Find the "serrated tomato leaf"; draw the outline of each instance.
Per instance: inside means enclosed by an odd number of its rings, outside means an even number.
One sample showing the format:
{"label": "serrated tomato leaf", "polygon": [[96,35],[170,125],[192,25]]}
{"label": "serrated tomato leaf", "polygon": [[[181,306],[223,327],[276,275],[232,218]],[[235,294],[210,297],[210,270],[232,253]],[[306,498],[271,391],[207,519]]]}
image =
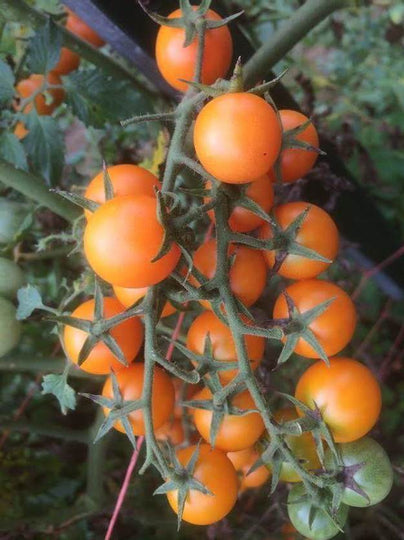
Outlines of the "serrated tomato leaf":
{"label": "serrated tomato leaf", "polygon": [[7,132],[3,132],[0,136],[0,157],[9,163],[13,164],[17,168],[27,170],[27,162],[25,150],[21,143],[13,133]]}
{"label": "serrated tomato leaf", "polygon": [[76,406],[76,394],[73,388],[67,383],[66,376],[63,374],[48,374],[43,377],[42,388],[42,394],[53,394],[58,400],[63,414],[65,415],[69,409],[74,410]]}
{"label": "serrated tomato leaf", "polygon": [[14,87],[14,76],[12,71],[9,65],[2,60],[0,60],[0,104],[1,106],[5,105],[9,103],[13,97],[15,92]]}
{"label": "serrated tomato leaf", "polygon": [[16,316],[16,320],[23,320],[29,317],[35,309],[39,309],[44,307],[41,296],[39,292],[36,288],[31,285],[28,285],[24,287],[19,289],[17,293],[18,305]]}
{"label": "serrated tomato leaf", "polygon": [[30,42],[27,60],[27,63],[31,72],[36,73],[43,74],[47,73],[55,67],[59,59],[60,55],[62,40],[61,32],[55,23],[49,18],[45,25],[36,32]]}

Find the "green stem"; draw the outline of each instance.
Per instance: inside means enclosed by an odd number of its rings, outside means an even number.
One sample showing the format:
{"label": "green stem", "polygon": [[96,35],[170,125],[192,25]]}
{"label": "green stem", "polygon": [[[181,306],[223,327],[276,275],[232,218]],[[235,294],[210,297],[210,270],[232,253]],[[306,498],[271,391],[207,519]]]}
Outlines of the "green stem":
{"label": "green stem", "polygon": [[[24,372],[45,373],[63,373],[66,362],[64,358],[37,357],[30,355],[25,356],[20,355],[17,357],[5,357],[1,359],[0,366],[0,372],[2,371],[14,373]],[[81,369],[73,368],[69,373],[69,377],[82,378],[94,380],[94,375],[87,373]],[[104,377],[97,377],[98,380],[102,381]]]}
{"label": "green stem", "polygon": [[328,16],[337,10],[348,6],[353,3],[348,0],[307,0],[271,37],[265,44],[260,47],[244,66],[244,79],[247,89],[260,80],[265,78],[276,63],[280,60],[300,41],[304,38],[306,34]]}
{"label": "green stem", "polygon": [[90,440],[88,430],[75,430],[57,426],[49,426],[35,424],[31,422],[26,422],[18,420],[11,421],[0,421],[0,430],[6,430],[24,432],[37,435],[73,441],[81,442],[87,444]]}
{"label": "green stem", "polygon": [[[62,26],[58,25],[62,35],[63,44],[71,50],[115,77],[128,80],[142,93],[151,97],[155,97],[155,94],[147,87],[139,81],[136,77],[120,64],[91,45],[77,37]],[[7,21],[13,21],[30,25],[37,29],[46,23],[48,16],[28,4],[23,0],[0,0],[0,12]]]}
{"label": "green stem", "polygon": [[18,191],[33,200],[45,206],[57,214],[69,221],[73,221],[81,215],[81,211],[78,207],[54,193],[50,192],[48,188],[44,183],[42,179],[30,173],[14,167],[10,164],[0,159],[0,182]]}

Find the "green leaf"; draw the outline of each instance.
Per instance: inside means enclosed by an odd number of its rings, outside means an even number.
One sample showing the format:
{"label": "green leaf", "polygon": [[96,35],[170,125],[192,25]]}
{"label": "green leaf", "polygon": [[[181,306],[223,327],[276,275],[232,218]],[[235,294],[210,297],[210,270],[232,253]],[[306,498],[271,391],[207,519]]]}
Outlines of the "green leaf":
{"label": "green leaf", "polygon": [[27,170],[27,161],[25,151],[23,146],[16,136],[12,133],[5,131],[0,136],[0,157],[9,163],[13,164],[17,168]]}
{"label": "green leaf", "polygon": [[76,406],[76,394],[73,388],[69,386],[66,380],[66,376],[63,374],[60,375],[56,374],[48,374],[43,377],[42,388],[42,394],[53,394],[58,400],[63,414],[65,415],[68,409],[74,410]]}
{"label": "green leaf", "polygon": [[35,309],[40,309],[44,307],[41,296],[39,292],[36,288],[31,285],[27,285],[26,287],[19,289],[17,293],[18,305],[16,316],[16,320],[23,320],[29,317]]}
{"label": "green leaf", "polygon": [[27,62],[29,69],[32,73],[46,74],[56,65],[59,59],[60,55],[62,40],[61,32],[55,23],[49,18],[45,25],[37,31],[35,35],[31,40],[28,53]]}
{"label": "green leaf", "polygon": [[52,118],[48,116],[40,116],[33,110],[27,117],[27,127],[29,131],[28,135],[24,138],[23,143],[29,157],[30,162],[34,170],[44,177],[49,185],[53,185],[59,181],[64,164],[64,142],[58,128],[57,122]]}
{"label": "green leaf", "polygon": [[150,108],[148,101],[134,89],[130,82],[114,78],[97,69],[87,69],[74,72],[64,79],[64,84],[67,95],[66,101],[72,108],[75,115],[87,125],[98,127],[103,127],[106,121],[117,122],[128,115],[128,109],[135,114],[139,114]]}
{"label": "green leaf", "polygon": [[7,64],[2,60],[0,60],[0,105],[3,106],[9,103],[13,97],[15,92],[14,87],[14,76],[12,71],[8,64]]}

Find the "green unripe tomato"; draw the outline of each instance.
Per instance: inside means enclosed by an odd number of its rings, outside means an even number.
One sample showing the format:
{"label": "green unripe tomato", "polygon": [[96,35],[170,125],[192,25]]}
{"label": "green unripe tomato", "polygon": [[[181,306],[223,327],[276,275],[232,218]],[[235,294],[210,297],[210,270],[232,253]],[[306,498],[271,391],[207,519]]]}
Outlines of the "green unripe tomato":
{"label": "green unripe tomato", "polygon": [[[365,437],[356,441],[337,445],[339,451],[345,468],[341,472],[344,483],[346,483],[342,501],[349,506],[361,507],[372,506],[382,501],[390,492],[393,482],[393,470],[389,459],[384,449],[376,441],[369,437]],[[325,453],[325,464],[327,469],[332,470],[336,466],[330,450]],[[365,492],[369,499],[351,489],[348,484],[353,481]]]}
{"label": "green unripe tomato", "polygon": [[19,341],[21,332],[21,326],[20,322],[16,320],[16,308],[10,301],[0,296],[0,357],[1,357],[8,353],[11,349],[15,347]]}
{"label": "green unripe tomato", "polygon": [[17,234],[18,233],[27,214],[27,207],[25,204],[11,201],[6,198],[0,198],[0,244],[8,244],[14,241]]}
{"label": "green unripe tomato", "polygon": [[0,295],[11,299],[15,298],[17,291],[21,287],[25,284],[25,277],[23,272],[19,266],[14,262],[6,258],[0,257]]}
{"label": "green unripe tomato", "polygon": [[[299,483],[294,485],[289,494],[287,502],[288,515],[291,522],[298,532],[309,539],[316,540],[327,540],[332,538],[340,532],[338,528],[321,508],[314,508],[314,518],[310,527],[310,522],[311,508],[313,504],[309,498],[302,499],[306,493],[303,484]],[[341,527],[344,527],[348,514],[348,507],[342,503],[337,513],[336,519]]]}

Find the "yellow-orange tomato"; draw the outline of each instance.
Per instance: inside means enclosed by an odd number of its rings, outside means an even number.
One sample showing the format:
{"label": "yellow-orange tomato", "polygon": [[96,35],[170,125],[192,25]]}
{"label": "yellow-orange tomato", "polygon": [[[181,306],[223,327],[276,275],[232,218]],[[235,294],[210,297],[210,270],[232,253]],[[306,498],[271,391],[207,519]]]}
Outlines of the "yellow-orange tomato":
{"label": "yellow-orange tomato", "polygon": [[[317,159],[318,153],[314,151],[310,150],[295,148],[286,148],[281,152],[280,159],[280,171],[283,182],[294,182],[309,172]],[[284,132],[290,130],[297,128],[307,122],[308,118],[300,112],[291,110],[279,110],[282,127]],[[311,122],[302,132],[295,136],[296,139],[307,143],[314,147],[319,148],[319,140],[317,131]],[[270,170],[270,175],[273,180],[277,180],[274,170]]]}
{"label": "yellow-orange tomato", "polygon": [[[273,185],[268,175],[264,175],[250,184],[246,190],[245,195],[251,199],[261,207],[263,211],[268,212],[272,207],[274,196]],[[249,232],[263,224],[265,221],[256,214],[250,211],[241,206],[236,206],[231,213],[228,222],[231,229],[237,232]],[[208,214],[211,220],[215,223],[214,211],[209,209]],[[210,190],[211,184],[209,180],[205,186]],[[209,196],[204,199],[205,203],[209,201]]]}
{"label": "yellow-orange tomato", "polygon": [[[213,356],[216,360],[224,362],[232,362],[237,361],[237,354],[235,345],[230,328],[223,323],[212,311],[205,311],[194,319],[188,330],[186,347],[191,351],[202,356],[205,350],[207,338],[209,337],[211,343]],[[256,369],[263,358],[265,343],[264,338],[260,336],[246,335],[244,337],[247,353],[252,369]],[[238,373],[238,369],[233,369],[228,371],[221,371],[219,374],[221,382],[229,382]]]}
{"label": "yellow-orange tomato", "polygon": [[[142,167],[131,164],[119,164],[107,168],[114,192],[114,196],[131,195],[136,196],[143,195],[155,197],[154,188],[160,189],[160,183],[156,176]],[[103,204],[105,201],[104,178],[104,173],[102,170],[93,178],[87,187],[84,196],[88,199]],[[85,211],[87,219],[91,216],[91,212]]]}
{"label": "yellow-orange tomato", "polygon": [[158,429],[155,434],[157,439],[161,441],[169,441],[172,445],[176,446],[184,442],[185,438],[184,430],[182,424],[182,420],[175,418],[170,420]]}
{"label": "yellow-orange tomato", "polygon": [[[366,435],[372,428],[378,419],[381,408],[381,393],[379,385],[373,374],[366,366],[351,358],[344,357],[330,358],[330,368],[322,361],[316,362],[307,369],[300,378],[296,387],[295,398],[312,408],[318,407],[324,420],[330,429],[336,442],[343,443],[354,441]],[[298,414],[303,414],[298,408]]]}
{"label": "yellow-orange tomato", "polygon": [[[354,304],[346,292],[333,283],[317,279],[297,281],[285,289],[293,301],[299,312],[303,314],[325,301],[334,299],[324,312],[316,318],[308,325],[328,356],[336,354],[344,348],[352,338],[356,325],[357,316]],[[296,353],[309,358],[319,358],[318,353],[301,336],[294,349]],[[273,313],[274,318],[287,318],[289,314],[285,297],[282,293],[275,302]]]}
{"label": "yellow-orange tomato", "polygon": [[269,470],[263,465],[258,468],[248,475],[248,473],[251,468],[260,457],[258,452],[252,447],[236,452],[228,452],[226,456],[230,459],[238,474],[239,480],[239,490],[241,492],[249,488],[259,487],[268,481],[270,474]]}
{"label": "yellow-orange tomato", "polygon": [[197,156],[202,165],[211,175],[224,182],[237,184],[250,182],[258,179],[268,172],[279,153],[281,145],[281,129],[274,109],[262,98],[250,93],[228,93],[215,98],[206,104],[197,116],[194,129],[194,144]]}
{"label": "yellow-orange tomato", "polygon": [[[174,389],[170,378],[168,374],[158,367],[154,367],[153,375],[152,398],[152,420],[155,431],[167,422],[173,411],[174,403]],[[135,363],[130,366],[119,371],[116,375],[121,395],[124,401],[139,400],[142,396],[144,377],[144,363]],[[143,410],[139,409],[127,414],[135,436],[146,434],[143,415]],[[105,383],[101,394],[108,399],[113,399],[112,377],[108,377]],[[121,432],[125,432],[124,428],[121,421],[117,419],[114,428]],[[108,407],[103,407],[105,416],[109,413]]]}
{"label": "yellow-orange tomato", "polygon": [[[229,272],[230,284],[231,289],[237,298],[247,307],[255,303],[263,291],[266,283],[267,271],[267,267],[263,255],[258,251],[244,246],[232,245],[229,250],[229,256],[234,255],[234,260]],[[217,257],[217,246],[215,238],[204,243],[195,251],[193,260],[196,268],[209,279],[213,278],[216,271]],[[200,302],[205,308],[210,309],[210,303],[204,300]],[[195,284],[196,280],[191,277],[190,281]]]}
{"label": "yellow-orange tomato", "polygon": [[60,57],[58,62],[52,71],[60,75],[66,75],[73,71],[77,69],[80,63],[80,59],[79,55],[75,53],[66,47],[62,47],[61,50]]}
{"label": "yellow-orange tomato", "polygon": [[[184,47],[185,33],[184,28],[174,28],[167,26],[161,26],[157,35],[155,54],[157,65],[162,75],[167,82],[176,89],[183,92],[187,91],[188,85],[179,79],[193,81],[195,71],[198,47],[198,40],[196,36],[189,46]],[[205,34],[205,38],[202,67],[202,83],[209,85],[215,82],[219,78],[224,78],[230,66],[232,55],[232,39],[227,26],[214,29],[208,29]],[[208,10],[205,18],[212,20],[221,20],[220,16],[212,10]],[[170,19],[181,17],[182,13],[179,8],[169,15]]]}
{"label": "yellow-orange tomato", "polygon": [[[217,522],[230,512],[237,500],[238,483],[235,469],[228,457],[221,450],[213,449],[202,443],[199,447],[199,455],[195,465],[193,477],[208,489],[211,494],[204,494],[197,490],[189,489],[185,504],[182,519],[187,522],[198,525],[207,525]],[[191,446],[177,451],[177,458],[184,467],[188,464],[197,447]],[[167,499],[174,512],[178,513],[178,491],[174,490],[167,493]]]}
{"label": "yellow-orange tomato", "polygon": [[[63,88],[51,88],[47,90],[53,101],[48,104],[44,93],[40,93],[34,98],[34,102],[36,110],[39,115],[50,115],[63,101],[65,93]],[[21,80],[16,87],[17,92],[20,98],[23,100],[31,96],[35,92],[39,90],[43,84],[45,79],[44,75],[38,74],[32,74],[26,79]],[[60,78],[56,73],[50,72],[46,79],[50,85],[62,85],[62,82]],[[22,112],[28,113],[32,110],[33,104],[31,101],[27,106],[25,106]],[[16,109],[20,109],[19,105]]]}
{"label": "yellow-orange tomato", "polygon": [[[337,255],[339,243],[339,237],[338,230],[334,222],[327,212],[315,205],[299,201],[284,204],[274,208],[274,216],[281,228],[285,230],[306,208],[310,209],[295,237],[297,243],[316,252],[326,258],[332,261]],[[324,271],[328,267],[329,263],[309,259],[300,255],[288,254],[284,260],[277,273],[286,278],[299,280],[312,278]],[[260,238],[268,239],[272,238],[273,234],[271,225],[266,222],[259,231]],[[263,252],[270,268],[274,267],[276,251],[272,250]]]}
{"label": "yellow-orange tomato", "polygon": [[[264,424],[259,412],[253,412],[242,416],[229,414],[225,414],[216,436],[215,447],[227,452],[239,451],[252,446],[262,434],[264,430]],[[194,423],[198,431],[207,442],[210,442],[210,432],[213,413],[212,410],[198,409],[193,409],[193,415]],[[249,392],[246,390],[235,395],[231,400],[232,405],[238,409],[245,410],[256,409],[255,403]],[[206,387],[193,397],[194,400],[212,400],[212,395],[209,389]]]}
{"label": "yellow-orange tomato", "polygon": [[23,139],[29,132],[29,131],[22,122],[17,122],[17,123],[14,130],[14,135],[19,139]]}
{"label": "yellow-orange tomato", "polygon": [[[142,323],[138,317],[133,317],[117,325],[110,330],[110,334],[115,340],[121,349],[128,363],[132,362],[142,345],[144,332]],[[103,342],[99,341],[93,348],[86,360],[79,366],[85,371],[95,374],[109,374],[111,369],[118,371],[125,367],[113,354]],[[89,334],[71,326],[65,326],[64,330],[63,339],[64,344],[67,355],[71,361],[77,364],[80,352]],[[90,321],[94,321],[94,300],[91,299],[83,303],[74,310],[71,316]],[[123,312],[124,308],[115,298],[109,297],[104,297],[103,314],[104,318],[110,318]]]}
{"label": "yellow-orange tomato", "polygon": [[151,262],[159,252],[164,236],[164,230],[157,218],[157,203],[155,198],[144,196],[128,196],[116,197],[108,201],[96,210],[87,224],[84,234],[84,252],[91,267],[100,277],[112,284],[124,287],[135,288],[148,286],[158,283],[167,277],[175,267],[180,257],[180,248],[174,243],[166,254],[157,261]]}
{"label": "yellow-orange tomato", "polygon": [[[131,307],[135,303],[146,295],[148,287],[134,288],[126,288],[117,286],[113,286],[114,293],[119,301],[127,308]],[[161,318],[167,317],[175,313],[176,309],[171,303],[167,301],[162,309]]]}
{"label": "yellow-orange tomato", "polygon": [[101,47],[105,42],[96,32],[74,13],[69,9],[67,9],[68,15],[66,23],[66,27],[70,32],[79,37],[83,40],[89,43],[95,47]]}
{"label": "yellow-orange tomato", "polygon": [[[286,435],[285,441],[296,459],[300,461],[301,465],[308,470],[315,470],[321,467],[316,448],[315,442],[312,434],[308,432],[304,432],[300,436]],[[286,461],[282,463],[279,480],[287,482],[301,482],[301,477],[290,463]],[[291,408],[283,408],[275,412],[274,419],[277,423],[282,424],[297,419],[298,415],[295,409]]]}

